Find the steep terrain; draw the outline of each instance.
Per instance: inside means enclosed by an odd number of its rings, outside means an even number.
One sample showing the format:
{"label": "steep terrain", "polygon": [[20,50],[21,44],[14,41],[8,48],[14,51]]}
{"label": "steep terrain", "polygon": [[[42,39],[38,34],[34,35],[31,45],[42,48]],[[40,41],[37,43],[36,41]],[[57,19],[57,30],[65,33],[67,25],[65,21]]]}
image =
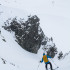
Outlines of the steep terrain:
{"label": "steep terrain", "polygon": [[[52,1],[50,0],[46,0],[48,1],[44,2],[44,7],[46,7],[46,3],[47,3],[47,7],[46,9],[42,7],[43,6],[42,0],[41,2],[40,5],[38,4],[40,3],[35,4],[38,6],[35,7],[34,5],[36,5],[33,3],[35,2],[36,3],[37,1],[37,0],[35,1],[30,0],[29,2],[27,3],[27,2],[27,0],[25,2],[26,4],[22,4],[24,3],[23,0],[19,1],[20,0],[0,0],[0,32],[1,30],[0,37],[0,69],[3,70],[45,70],[44,62],[42,65],[41,63],[38,69],[39,62],[41,59],[43,51],[42,48],[40,48],[38,54],[33,54],[26,51],[19,46],[15,40],[16,40],[14,33],[15,32],[11,32],[11,33],[3,29],[2,26],[6,20],[11,18],[16,17],[19,19],[20,18],[25,18],[26,21],[28,15],[28,11],[31,12],[33,14],[37,14],[41,19],[41,23],[42,23],[41,25],[46,35],[51,36],[53,36],[56,44],[60,51],[61,48],[64,53],[69,51],[70,50],[69,48],[70,44],[68,43],[69,41],[69,37],[70,34],[69,33],[68,34],[69,30],[70,14],[69,15],[70,10],[69,7],[70,7],[69,3],[70,1],[68,0],[61,0],[57,1],[53,0]],[[70,54],[68,54],[64,59],[58,60],[56,56],[53,60],[53,61],[49,59],[52,63],[53,65],[53,69],[54,69],[58,66],[59,68],[55,70],[70,70],[70,63],[69,63],[70,61],[69,56],[70,58]],[[66,34],[65,41],[64,39],[63,35],[61,34],[63,33],[65,37]],[[38,12],[32,11],[34,10],[38,10]],[[45,16],[46,12],[47,12],[47,17]],[[33,1],[32,6],[30,3]],[[27,10],[27,11],[22,10],[24,9],[23,8]],[[44,11],[43,11],[39,9],[44,9]],[[59,38],[60,36],[61,40],[60,42]],[[50,23],[53,23],[51,26]],[[60,26],[59,23],[62,23]],[[28,6],[28,3],[30,4]],[[46,21],[46,22],[44,21],[45,19]],[[55,29],[56,27],[57,31]],[[67,40],[68,40],[68,42],[66,42]],[[41,4],[42,6],[40,7]],[[48,23],[47,25],[45,24]],[[48,25],[49,27],[46,26]],[[60,47],[62,46],[63,48]],[[40,1],[38,1],[39,3]],[[45,14],[43,14],[44,12]],[[68,25],[68,27],[66,26]],[[64,28],[62,27],[64,26]],[[67,33],[67,29],[68,31]],[[56,38],[57,36],[57,40]],[[57,23],[59,24],[56,24]],[[63,24],[64,22],[64,25]],[[66,24],[67,22],[67,25]],[[50,27],[52,28],[49,28]],[[60,31],[62,32],[59,32]]]}

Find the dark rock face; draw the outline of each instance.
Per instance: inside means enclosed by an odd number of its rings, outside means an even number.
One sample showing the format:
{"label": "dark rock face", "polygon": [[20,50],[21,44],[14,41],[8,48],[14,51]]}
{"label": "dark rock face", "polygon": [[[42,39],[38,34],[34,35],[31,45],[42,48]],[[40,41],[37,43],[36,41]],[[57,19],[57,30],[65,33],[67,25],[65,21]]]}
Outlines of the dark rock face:
{"label": "dark rock face", "polygon": [[53,46],[52,48],[51,46],[47,52],[47,55],[52,56],[50,57],[54,58],[54,56],[58,53],[57,48]]}
{"label": "dark rock face", "polygon": [[41,43],[44,37],[44,34],[42,30],[39,25],[40,23],[39,22],[39,18],[35,15],[33,16],[28,16],[28,20],[24,22],[23,23],[20,19],[21,22],[18,22],[18,20],[16,18],[14,19],[9,23],[8,24],[10,25],[7,25],[5,24],[4,28],[9,31],[14,31],[15,33],[16,39],[18,40],[16,40],[21,47],[28,51],[33,53],[37,53],[37,52],[41,45]]}
{"label": "dark rock face", "polygon": [[60,60],[63,56],[63,52],[61,51],[58,55],[58,59]]}

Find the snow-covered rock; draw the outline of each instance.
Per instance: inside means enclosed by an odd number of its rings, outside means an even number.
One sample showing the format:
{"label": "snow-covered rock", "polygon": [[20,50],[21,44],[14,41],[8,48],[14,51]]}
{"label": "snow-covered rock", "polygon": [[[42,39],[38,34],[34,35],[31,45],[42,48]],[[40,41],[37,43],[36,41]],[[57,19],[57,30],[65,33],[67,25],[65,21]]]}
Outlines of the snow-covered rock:
{"label": "snow-covered rock", "polygon": [[[25,18],[26,21],[27,17],[28,13],[22,9],[26,9],[27,11],[33,13],[31,14],[36,14],[40,17],[41,21],[39,22],[41,22],[41,26],[46,35],[51,36],[53,37],[56,44],[60,51],[60,48],[64,53],[70,50],[70,45],[69,41],[70,43],[69,37],[70,39],[70,23],[69,25],[70,21],[70,0],[44,0],[46,1],[42,0],[28,0],[30,1],[26,0],[27,1],[23,0],[0,0],[0,32],[1,30],[0,37],[0,70],[29,70],[27,69],[32,70],[45,70],[45,68],[44,63],[40,64],[39,69],[38,67],[39,63],[39,59],[40,61],[42,56],[43,51],[42,48],[40,48],[38,54],[33,54],[28,52],[24,50],[19,46],[15,40],[15,37],[13,32],[11,33],[8,32],[2,28],[2,26],[7,19],[10,18],[17,17],[18,19],[21,18]],[[60,67],[56,70],[70,70],[70,54],[69,54],[62,60],[58,60],[56,56],[53,60],[53,61],[49,59],[53,65],[54,70],[58,65]]]}

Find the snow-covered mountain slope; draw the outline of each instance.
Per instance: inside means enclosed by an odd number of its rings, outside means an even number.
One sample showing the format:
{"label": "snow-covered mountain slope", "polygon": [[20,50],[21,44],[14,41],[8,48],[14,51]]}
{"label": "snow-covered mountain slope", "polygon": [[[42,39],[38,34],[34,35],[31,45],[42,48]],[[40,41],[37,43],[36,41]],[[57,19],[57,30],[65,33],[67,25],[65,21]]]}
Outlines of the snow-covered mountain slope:
{"label": "snow-covered mountain slope", "polygon": [[[7,7],[7,6],[0,5],[0,19],[1,21],[0,21],[0,25],[3,25],[4,22],[9,19],[11,18],[15,18],[16,17],[17,19],[20,19],[21,18],[23,19],[24,18],[26,21],[28,14],[26,11],[23,11],[23,10],[19,10],[20,9],[12,8],[12,7]],[[25,18],[24,17],[25,17]]]}
{"label": "snow-covered mountain slope", "polygon": [[54,57],[54,62],[58,67],[59,65],[59,69],[57,70],[70,70],[70,51],[69,53],[64,59],[58,60],[55,58]]}
{"label": "snow-covered mountain slope", "polygon": [[[2,70],[28,70],[28,69],[32,69],[33,70],[34,67],[35,66],[35,69],[37,67],[37,63],[38,63],[38,56],[36,54],[33,54],[26,51],[20,47],[15,40],[15,36],[14,36],[14,33],[10,33],[5,30],[3,28],[1,28],[1,34],[0,34],[0,69],[2,69]],[[36,65],[35,64],[36,64]]]}
{"label": "snow-covered mountain slope", "polygon": [[[43,51],[40,47],[40,49],[38,53],[39,54],[33,54],[26,51],[19,46],[15,40],[15,37],[13,32],[11,33],[10,33],[2,28],[1,27],[0,41],[0,69],[4,70],[8,69],[6,70],[24,70],[22,69],[26,70],[30,69],[28,70],[38,70],[36,69],[41,70],[43,70],[41,69],[45,70],[44,63],[40,64],[40,66],[39,64],[39,60],[41,60],[42,55]],[[65,69],[69,70],[70,68],[69,69],[70,63],[69,64],[70,60],[70,58],[69,60],[70,54],[69,54],[62,60],[57,60],[57,57],[54,58],[53,61],[50,59],[49,59],[51,62],[53,66],[53,70],[54,69],[58,66],[59,68],[55,70],[67,70]],[[38,64],[39,66],[39,68],[38,69]]]}
{"label": "snow-covered mountain slope", "polygon": [[[39,54],[33,54],[26,51],[19,46],[15,40],[15,37],[13,32],[11,33],[10,33],[2,28],[1,27],[0,41],[0,69],[3,70],[29,70],[27,69],[32,70],[38,70],[36,69],[41,70],[45,70],[44,63],[40,64],[39,68],[38,69],[39,61],[41,59],[42,53],[40,52],[43,52],[41,48],[38,53]],[[65,69],[69,70],[70,69],[69,65],[70,67],[70,62],[69,64],[70,61],[69,56],[70,58],[70,54],[67,56],[62,60],[60,61],[56,59],[58,58],[54,58],[54,62],[53,64],[53,61],[52,61],[49,59],[52,63],[54,69],[58,66],[59,66],[59,69],[56,70],[67,70]]]}
{"label": "snow-covered mountain slope", "polygon": [[[70,51],[69,46],[70,46],[69,41],[70,41],[69,38],[70,35],[69,30],[70,24],[69,26],[70,18],[70,13],[69,15],[70,9],[69,10],[70,4],[69,6],[70,1],[68,0],[44,0],[46,1],[40,0],[34,0],[36,1],[30,0],[31,1],[25,0],[27,1],[23,0],[0,0],[0,28],[1,32],[0,37],[0,69],[3,70],[29,70],[27,69],[32,70],[45,70],[45,68],[44,63],[40,64],[39,68],[38,69],[39,61],[40,59],[41,61],[42,54],[43,52],[41,48],[40,49],[38,53],[39,54],[33,54],[26,51],[19,46],[15,40],[15,37],[13,32],[11,33],[8,32],[2,28],[2,25],[4,25],[4,22],[9,18],[17,17],[18,19],[20,18],[24,18],[26,21],[28,13],[29,12],[33,13],[31,14],[36,14],[40,17],[41,21],[39,22],[41,22],[41,26],[46,35],[51,36],[53,37],[58,48],[59,46],[61,50],[62,48],[63,52],[67,52],[69,49]],[[67,56],[62,60],[57,60],[57,58],[54,58],[54,64],[53,61],[49,59],[52,63],[53,67],[54,70],[58,65],[60,67],[56,70],[70,70],[70,62],[69,64],[70,60],[70,54]],[[22,10],[24,9],[28,11],[26,11]],[[61,48],[61,46],[62,46],[64,47]],[[65,41],[69,40],[68,41],[68,42]],[[63,35],[64,33],[64,37]],[[65,36],[65,40],[64,38]],[[66,48],[67,47],[69,48]]]}
{"label": "snow-covered mountain slope", "polygon": [[[70,50],[69,46],[70,46],[69,40],[70,42],[69,37],[70,39],[70,31],[69,33],[70,27],[70,23],[69,25],[70,21],[70,0],[43,0],[45,1],[41,0],[11,0],[13,1],[9,0],[0,0],[0,5],[1,3],[0,7],[2,5],[8,7],[13,8],[17,9],[16,8],[22,11],[23,10],[27,10],[30,15],[30,13],[33,14],[37,14],[35,15],[39,16],[41,25],[40,23],[40,25],[44,32],[48,37],[53,37],[54,39],[54,41],[59,49],[60,50],[64,52],[62,53],[65,53],[69,51]],[[62,50],[61,48],[62,46]]]}
{"label": "snow-covered mountain slope", "polygon": [[[39,59],[36,57],[39,57],[35,54],[33,54],[28,52],[21,48],[15,40],[16,40],[13,32],[11,33],[3,29],[2,26],[3,26],[5,21],[9,18],[12,18],[17,17],[18,19],[23,18],[26,20],[28,15],[27,15],[25,11],[22,11],[18,9],[13,9],[15,8],[8,7],[1,5],[0,8],[1,8],[0,11],[1,12],[0,15],[0,32],[1,30],[0,37],[0,69],[3,70],[26,70],[31,69],[29,70],[33,69],[32,70],[36,68],[38,64],[36,60]],[[35,65],[36,63],[36,67]]]}

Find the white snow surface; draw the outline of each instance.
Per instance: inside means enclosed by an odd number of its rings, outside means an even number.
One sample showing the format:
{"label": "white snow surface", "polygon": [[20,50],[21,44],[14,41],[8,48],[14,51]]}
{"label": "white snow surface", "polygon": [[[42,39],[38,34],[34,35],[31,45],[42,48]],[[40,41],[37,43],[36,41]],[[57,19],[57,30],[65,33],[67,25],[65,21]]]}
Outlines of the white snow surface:
{"label": "white snow surface", "polygon": [[[41,46],[40,50],[39,48],[38,54],[34,54],[26,51],[19,46],[15,40],[14,32],[11,32],[11,33],[7,31],[2,28],[2,25],[4,25],[4,22],[9,18],[17,17],[18,19],[20,18],[24,18],[26,21],[28,14],[33,14],[31,15],[35,14],[38,15],[40,19],[40,24],[41,22],[40,26],[41,26],[43,30],[46,35],[46,36],[53,37],[54,41],[57,46],[59,50],[61,50],[65,53],[69,51],[70,51],[70,42],[69,44],[70,40],[70,30],[69,32],[70,28],[70,0],[0,0],[0,28],[1,32],[0,37],[0,70],[45,70],[45,66],[43,62],[42,65],[40,62],[40,66],[39,63],[40,59],[41,61],[43,51]],[[49,59],[53,66],[53,70],[54,69],[58,66],[59,68],[55,70],[70,70],[70,54],[68,55],[63,59],[61,60],[58,60],[56,56],[53,60]],[[6,39],[5,40],[5,41],[2,40]],[[39,66],[39,67],[38,69],[38,64]],[[4,63],[5,60],[5,65]]]}

